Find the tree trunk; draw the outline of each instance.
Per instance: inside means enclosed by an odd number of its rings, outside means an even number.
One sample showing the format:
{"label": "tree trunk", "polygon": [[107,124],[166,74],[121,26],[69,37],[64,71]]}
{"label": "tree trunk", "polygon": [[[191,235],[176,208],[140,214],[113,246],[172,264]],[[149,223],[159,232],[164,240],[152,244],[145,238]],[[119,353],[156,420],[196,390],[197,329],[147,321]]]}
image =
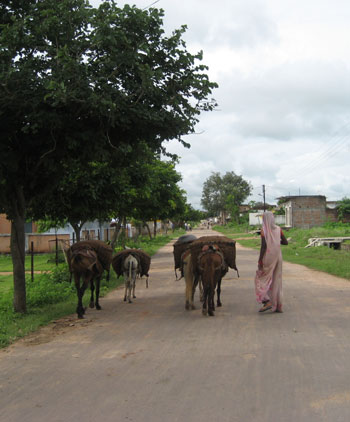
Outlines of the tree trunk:
{"label": "tree trunk", "polygon": [[11,251],[13,266],[14,296],[13,304],[15,312],[22,313],[26,313],[26,291],[25,268],[25,202],[22,188],[20,186],[14,194],[14,198],[12,203],[13,211],[13,217],[11,221]]}
{"label": "tree trunk", "polygon": [[81,229],[83,225],[86,222],[80,222],[80,224],[75,222],[69,222],[73,228],[76,236],[76,242],[80,241],[81,239]]}
{"label": "tree trunk", "polygon": [[128,237],[127,220],[125,216],[123,219],[123,225],[124,227],[122,241],[122,245],[123,249],[125,249],[126,241],[127,235]]}
{"label": "tree trunk", "polygon": [[111,241],[111,245],[113,251],[116,244],[118,239],[121,226],[122,218],[118,218],[118,222],[116,226]]}
{"label": "tree trunk", "polygon": [[143,222],[144,228],[145,226],[148,232],[149,238],[152,239],[151,231],[150,230],[149,225],[145,222]]}
{"label": "tree trunk", "polygon": [[157,233],[157,221],[155,220],[153,221],[154,231],[154,239],[156,237]]}

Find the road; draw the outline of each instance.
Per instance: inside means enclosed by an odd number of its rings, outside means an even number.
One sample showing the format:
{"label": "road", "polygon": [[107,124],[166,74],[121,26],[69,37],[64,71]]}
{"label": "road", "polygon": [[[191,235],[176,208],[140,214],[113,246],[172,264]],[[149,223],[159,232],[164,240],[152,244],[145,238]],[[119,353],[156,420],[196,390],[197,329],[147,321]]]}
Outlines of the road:
{"label": "road", "polygon": [[[350,417],[350,283],[345,280],[284,262],[283,274],[284,292],[284,314],[258,313],[259,306],[255,302],[253,281],[258,255],[257,251],[241,247],[236,251],[240,278],[231,269],[224,279],[222,286],[222,308],[217,309],[215,317],[202,317],[198,294],[195,298],[197,310],[185,311],[184,280],[175,281],[171,243],[161,249],[152,259],[149,288],[145,289],[145,280],[139,280],[136,289],[136,298],[132,304],[122,302],[123,290],[119,288],[101,300],[102,311],[88,309],[84,320],[77,320],[74,315],[55,322],[0,352],[0,422],[130,421],[139,422],[211,421],[230,422],[300,422],[348,421]],[[210,231],[193,231],[197,236],[206,235]]]}

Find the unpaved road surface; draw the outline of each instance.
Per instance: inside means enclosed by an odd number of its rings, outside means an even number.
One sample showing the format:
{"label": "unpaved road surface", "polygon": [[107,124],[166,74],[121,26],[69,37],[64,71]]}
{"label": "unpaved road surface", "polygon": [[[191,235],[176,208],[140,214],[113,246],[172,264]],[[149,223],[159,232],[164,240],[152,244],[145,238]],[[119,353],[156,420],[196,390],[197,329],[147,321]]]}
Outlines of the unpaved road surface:
{"label": "unpaved road surface", "polygon": [[[123,290],[119,289],[101,300],[102,311],[88,309],[84,321],[79,321],[73,316],[56,322],[0,352],[0,422],[63,422],[98,421],[171,422],[175,421],[266,422],[346,422],[350,420],[350,282],[284,262],[284,314],[260,313],[255,302],[253,281],[258,255],[257,251],[238,247],[237,256],[240,279],[232,269],[223,280],[222,289],[223,307],[216,310],[216,317],[202,317],[198,295],[194,298],[198,309],[186,312],[184,305],[184,281],[174,281],[172,244],[163,248],[153,257],[150,272],[150,287],[146,289],[144,280],[138,281],[134,303],[128,305],[122,301]],[[198,236],[214,233],[206,231],[193,231]]]}

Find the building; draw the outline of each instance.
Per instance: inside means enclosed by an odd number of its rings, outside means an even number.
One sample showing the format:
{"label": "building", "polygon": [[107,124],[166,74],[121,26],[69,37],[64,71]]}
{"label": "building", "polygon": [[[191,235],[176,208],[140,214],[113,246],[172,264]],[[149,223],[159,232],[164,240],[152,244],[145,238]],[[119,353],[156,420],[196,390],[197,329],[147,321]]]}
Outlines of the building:
{"label": "building", "polygon": [[[25,249],[27,253],[33,248],[36,253],[51,252],[56,249],[56,238],[60,242],[59,247],[66,247],[75,241],[75,234],[73,228],[68,224],[63,228],[56,229],[51,229],[44,233],[38,233],[37,225],[33,222],[25,222]],[[111,236],[114,231],[109,222],[102,223],[97,221],[92,222],[88,222],[83,225],[81,232],[81,239],[93,239],[110,240]],[[10,243],[11,239],[11,222],[7,219],[5,214],[0,214],[0,253],[10,253],[11,251]]]}
{"label": "building", "polygon": [[[288,227],[309,229],[316,226],[320,226],[329,221],[334,222],[338,221],[338,215],[337,210],[334,204],[334,201],[327,203],[325,195],[302,195],[300,196],[287,196],[278,198],[280,202],[282,202],[285,209],[285,226]],[[329,203],[331,207],[327,207]]]}

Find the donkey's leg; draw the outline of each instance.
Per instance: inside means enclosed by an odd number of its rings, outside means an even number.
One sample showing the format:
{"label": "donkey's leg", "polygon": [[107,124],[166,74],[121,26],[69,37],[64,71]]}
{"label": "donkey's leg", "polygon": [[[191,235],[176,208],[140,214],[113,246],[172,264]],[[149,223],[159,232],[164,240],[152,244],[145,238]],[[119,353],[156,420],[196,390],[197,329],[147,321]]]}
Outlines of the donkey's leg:
{"label": "donkey's leg", "polygon": [[[207,310],[208,292],[208,286],[203,286],[203,301],[202,310],[202,314],[206,316],[207,314]],[[209,303],[208,304],[209,306]]]}
{"label": "donkey's leg", "polygon": [[221,299],[220,301],[221,289],[221,277],[218,282],[217,289],[217,306],[220,307],[222,306]]}
{"label": "donkey's leg", "polygon": [[128,280],[128,295],[127,297],[128,303],[132,303],[131,297],[132,285],[132,281],[129,277]]}
{"label": "donkey's leg", "polygon": [[95,305],[97,310],[101,310],[101,306],[100,306],[99,302],[100,286],[101,276],[97,276],[99,277],[96,277],[96,290]]}
{"label": "donkey's leg", "polygon": [[192,295],[191,300],[192,298],[191,308],[192,310],[196,309],[196,308],[194,304],[194,297],[197,285],[198,285],[199,278],[196,274],[196,276],[193,276],[192,293]]}
{"label": "donkey's leg", "polygon": [[214,294],[215,290],[212,285],[210,287],[208,295],[208,315],[210,316],[214,316],[215,307],[214,306]]}
{"label": "donkey's leg", "polygon": [[187,310],[191,309],[192,295],[192,280],[190,280],[188,276],[185,279],[185,294],[186,298],[185,309]]}
{"label": "donkey's leg", "polygon": [[124,297],[124,301],[126,301],[127,297],[127,274],[128,273],[124,272],[124,282],[125,290]]}
{"label": "donkey's leg", "polygon": [[78,297],[78,303],[77,310],[78,318],[82,319],[84,314],[85,314],[85,310],[83,306],[83,302],[82,302],[85,291],[88,286],[90,279],[89,275],[84,274],[83,281],[83,282],[80,288],[79,286],[80,282],[80,276],[78,276],[78,283],[76,282]]}
{"label": "donkey's leg", "polygon": [[198,282],[199,286],[200,296],[200,301],[203,302],[204,300],[204,293],[202,281],[200,276]]}
{"label": "donkey's leg", "polygon": [[74,273],[74,278],[76,289],[78,300],[76,311],[79,319],[83,318],[84,311],[82,303],[82,298],[80,286],[80,278],[81,278],[80,274]]}
{"label": "donkey's leg", "polygon": [[90,287],[91,293],[89,306],[90,308],[94,308],[94,291],[95,287],[93,278],[92,278],[90,283]]}
{"label": "donkey's leg", "polygon": [[134,279],[133,277],[132,286],[132,297],[135,298],[136,298],[135,294],[136,280],[136,273]]}

